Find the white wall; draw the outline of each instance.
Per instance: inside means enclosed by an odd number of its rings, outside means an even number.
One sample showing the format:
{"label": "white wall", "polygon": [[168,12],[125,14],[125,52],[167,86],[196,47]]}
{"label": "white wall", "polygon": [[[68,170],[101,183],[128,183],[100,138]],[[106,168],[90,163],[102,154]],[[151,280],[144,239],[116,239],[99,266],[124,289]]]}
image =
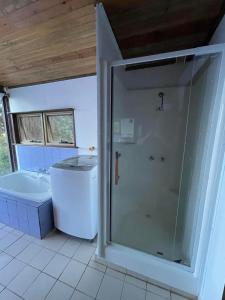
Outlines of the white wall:
{"label": "white wall", "polygon": [[205,272],[203,277],[200,295],[198,300],[221,300],[223,292],[225,281],[225,250],[225,219],[224,215],[225,209],[225,203],[224,199],[225,191],[225,156],[223,162],[223,168],[222,168],[220,185],[218,193],[218,206],[216,207],[216,211],[214,219],[214,224],[211,230],[211,236],[207,258],[205,268]]}
{"label": "white wall", "polygon": [[220,23],[211,39],[210,44],[212,44],[225,43],[225,16],[224,16]]}
{"label": "white wall", "polygon": [[125,86],[129,89],[141,89],[161,87],[166,87],[183,86],[187,85],[188,81],[190,80],[191,74],[191,68],[190,69],[186,66],[190,63],[187,62],[186,64],[182,63],[171,64],[167,65],[163,65],[155,67],[139,69],[130,71],[123,72],[123,76],[122,80],[124,81]]}
{"label": "white wall", "polygon": [[97,91],[98,113],[98,166],[99,186],[98,190],[99,194],[99,211],[98,234],[98,243],[97,252],[100,257],[105,257],[105,242],[108,238],[107,235],[107,221],[108,221],[106,215],[109,205],[109,185],[107,177],[109,173],[109,162],[110,164],[109,154],[106,148],[109,136],[109,115],[106,108],[110,98],[110,93],[109,70],[105,70],[104,62],[108,63],[114,60],[123,58],[122,56],[105,11],[103,5],[100,3],[96,5],[96,26],[97,48],[97,57],[96,61],[97,67]]}
{"label": "white wall", "polygon": [[[206,260],[199,299],[202,300],[221,300],[225,282],[225,241],[225,219],[224,215],[225,209],[225,203],[224,199],[225,189],[225,157],[221,163],[223,167],[221,174],[219,192],[218,190],[217,206],[215,210],[214,219],[213,225],[210,231],[211,235]],[[209,44],[225,43],[225,15],[220,24],[214,34]],[[225,90],[222,97],[225,99]]]}
{"label": "white wall", "polygon": [[207,151],[210,150],[211,145],[207,145],[207,139],[212,120],[211,121],[212,112],[218,77],[218,67],[220,63],[220,57],[211,58],[210,61],[200,57],[195,59],[195,63],[194,68],[198,67],[202,60],[206,63],[192,81],[190,102],[186,144],[184,162],[184,169],[181,188],[180,206],[178,218],[179,238],[182,243],[183,253],[190,263],[192,261],[194,244],[196,236],[195,236],[197,225],[201,226],[203,210],[203,208],[199,209],[200,205],[200,202],[205,200],[205,191],[200,187],[199,182],[203,182],[208,175],[208,170],[209,164],[206,164],[205,159]]}
{"label": "white wall", "polygon": [[74,79],[43,84],[24,87],[16,88],[10,90],[10,107],[12,112],[25,112],[39,110],[43,110],[65,108],[75,108],[75,119],[76,139],[77,145],[80,149],[81,153],[86,151],[91,146],[97,147],[97,81],[96,76],[91,76],[89,77],[85,77]]}

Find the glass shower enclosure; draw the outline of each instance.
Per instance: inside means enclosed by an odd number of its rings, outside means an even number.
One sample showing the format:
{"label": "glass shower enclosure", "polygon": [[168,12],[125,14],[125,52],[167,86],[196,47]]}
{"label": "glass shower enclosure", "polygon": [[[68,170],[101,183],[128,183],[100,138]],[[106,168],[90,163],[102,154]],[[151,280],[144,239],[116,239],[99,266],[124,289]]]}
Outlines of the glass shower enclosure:
{"label": "glass shower enclosure", "polygon": [[222,54],[218,53],[191,54],[168,57],[164,59],[116,64],[112,65],[111,72],[111,98],[109,135],[110,139],[110,171],[109,204],[110,226],[108,236],[109,242],[121,245],[171,261],[175,263],[191,267],[194,262],[194,253],[197,247],[202,223],[204,202],[213,148],[214,120],[217,109],[217,102],[216,97],[221,66]]}

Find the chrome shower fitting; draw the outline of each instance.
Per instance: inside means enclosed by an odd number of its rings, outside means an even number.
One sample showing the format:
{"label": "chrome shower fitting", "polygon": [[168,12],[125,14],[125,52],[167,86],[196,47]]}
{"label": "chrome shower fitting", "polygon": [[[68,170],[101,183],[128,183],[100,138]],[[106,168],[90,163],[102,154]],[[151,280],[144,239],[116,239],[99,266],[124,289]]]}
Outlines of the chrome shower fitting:
{"label": "chrome shower fitting", "polygon": [[154,156],[151,155],[149,158],[149,160],[154,161],[155,160]]}
{"label": "chrome shower fitting", "polygon": [[162,92],[159,92],[158,96],[161,98],[161,103],[159,107],[158,106],[156,110],[159,111],[164,111],[164,95],[166,95]]}

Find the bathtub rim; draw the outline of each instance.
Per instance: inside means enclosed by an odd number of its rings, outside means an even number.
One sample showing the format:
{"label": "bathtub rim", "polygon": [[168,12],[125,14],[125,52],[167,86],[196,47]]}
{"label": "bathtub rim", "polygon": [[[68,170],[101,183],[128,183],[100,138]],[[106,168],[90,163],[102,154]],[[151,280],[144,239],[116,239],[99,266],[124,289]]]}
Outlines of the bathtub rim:
{"label": "bathtub rim", "polygon": [[49,183],[49,189],[47,192],[37,193],[25,193],[13,191],[11,190],[0,186],[0,195],[3,194],[6,196],[8,195],[11,196],[15,197],[21,200],[33,201],[34,202],[41,204],[48,200],[50,200],[52,197],[50,182],[50,175],[46,174],[43,174],[39,175],[39,173],[34,171],[28,171],[22,170],[20,171],[12,172],[8,174],[1,176],[6,178],[16,174],[27,174],[38,178],[39,176],[44,178],[45,180],[46,178]]}

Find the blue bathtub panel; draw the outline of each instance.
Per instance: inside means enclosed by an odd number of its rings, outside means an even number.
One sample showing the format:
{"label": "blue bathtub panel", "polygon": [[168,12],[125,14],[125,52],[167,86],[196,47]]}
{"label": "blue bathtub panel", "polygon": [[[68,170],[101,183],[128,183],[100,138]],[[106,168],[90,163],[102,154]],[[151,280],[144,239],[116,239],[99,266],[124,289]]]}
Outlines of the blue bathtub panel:
{"label": "blue bathtub panel", "polygon": [[19,216],[19,220],[20,219],[24,221],[27,221],[28,223],[27,210],[27,206],[23,204],[19,204],[21,205],[18,205],[17,210]]}
{"label": "blue bathtub panel", "polygon": [[16,198],[14,196],[8,195],[4,193],[0,193],[0,222],[20,230],[33,236],[38,238],[42,238],[50,232],[54,227],[52,209],[52,203],[51,199],[41,203],[24,199]]}
{"label": "blue bathtub panel", "polygon": [[46,204],[39,207],[39,218],[41,230],[41,234],[42,236],[46,236],[51,230],[54,226],[53,219],[53,210],[51,202],[47,203]]}
{"label": "blue bathtub panel", "polygon": [[1,211],[0,217],[1,223],[3,223],[7,225],[9,225],[9,218],[7,206],[7,201],[4,199],[0,199],[0,213]]}
{"label": "blue bathtub panel", "polygon": [[37,227],[38,225],[39,227],[39,220],[38,209],[37,209],[34,207],[28,207],[28,223],[31,224],[32,224]]}
{"label": "blue bathtub panel", "polygon": [[27,212],[27,206],[21,203],[21,204],[17,206],[18,218],[18,229],[25,233],[29,234],[29,228]]}
{"label": "blue bathtub panel", "polygon": [[9,213],[9,215],[17,216],[18,212],[17,214],[17,201],[13,200],[7,200],[7,204]]}
{"label": "blue bathtub panel", "polygon": [[10,226],[17,229],[18,227],[19,229],[19,224],[18,217],[13,215],[9,215],[9,226]]}
{"label": "blue bathtub panel", "polygon": [[33,222],[29,222],[29,229],[28,234],[29,234],[37,238],[42,238],[40,228],[40,226],[36,226],[38,225],[34,222],[33,224]]}

